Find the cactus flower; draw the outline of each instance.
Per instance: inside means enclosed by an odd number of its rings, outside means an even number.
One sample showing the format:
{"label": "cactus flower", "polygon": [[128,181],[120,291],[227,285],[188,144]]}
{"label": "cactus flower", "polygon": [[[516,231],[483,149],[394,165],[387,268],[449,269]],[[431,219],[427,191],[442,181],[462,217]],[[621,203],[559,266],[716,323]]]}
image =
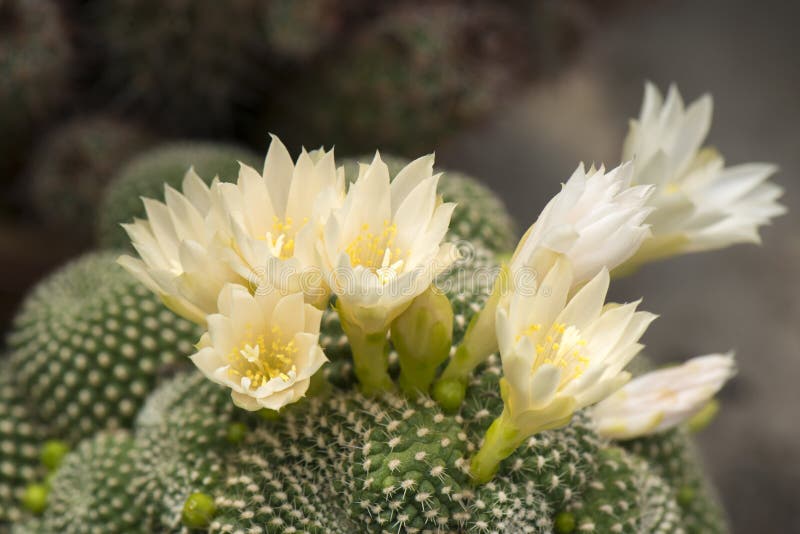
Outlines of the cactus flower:
{"label": "cactus flower", "polygon": [[478,483],[488,481],[493,475],[500,461],[512,453],[524,439],[536,433],[566,425],[575,411],[600,401],[626,383],[630,376],[623,368],[643,347],[637,342],[655,316],[646,312],[636,311],[639,302],[621,305],[604,304],[609,284],[609,273],[605,268],[570,298],[570,291],[574,284],[574,275],[570,261],[563,255],[558,257],[535,292],[516,292],[511,295],[508,306],[497,309],[497,333],[504,376],[501,380],[501,393],[504,403],[504,410],[489,428],[480,452],[473,458],[472,473]]}
{"label": "cactus flower", "polygon": [[341,201],[344,191],[344,172],[336,170],[332,152],[317,151],[311,154],[302,151],[295,165],[281,141],[273,136],[262,175],[242,163],[237,184],[213,182],[210,187],[190,168],[182,185],[182,193],[166,186],[164,202],[144,198],[147,219],[124,225],[141,259],[123,255],[118,262],[159,296],[174,312],[203,325],[206,315],[216,312],[217,296],[226,283],[238,283],[254,291],[264,285],[263,291],[280,290],[283,294],[304,289],[307,301],[320,306],[327,302],[328,292],[316,263],[316,243],[320,229],[331,209]]}
{"label": "cactus flower", "polygon": [[767,180],[777,169],[772,164],[754,163],[725,167],[723,157],[713,149],[702,146],[711,125],[713,103],[710,95],[704,95],[686,107],[676,87],[671,85],[665,100],[654,85],[648,83],[639,117],[631,122],[623,150],[623,158],[635,160],[634,184],[654,185],[655,189],[647,204],[656,210],[645,221],[651,226],[652,234],[626,267],[632,269],[643,263],[678,254],[717,249],[740,243],[760,243],[758,228],[786,211],[777,201],[783,189]]}
{"label": "cactus flower", "polygon": [[304,301],[302,293],[283,295],[277,292],[253,295],[243,286],[228,284],[220,293],[218,307],[220,313],[209,315],[208,320],[209,331],[201,338],[197,352],[190,358],[209,380],[231,388],[233,401],[237,406],[253,411],[263,409],[278,410],[286,405],[297,401],[304,396],[309,387],[311,378],[327,360],[318,342],[322,312]]}
{"label": "cactus flower", "polygon": [[443,242],[455,204],[442,202],[437,195],[438,175],[433,175],[433,155],[419,158],[402,169],[391,183],[388,168],[377,153],[371,164],[362,164],[357,180],[351,186],[341,207],[333,211],[326,224],[320,247],[329,285],[337,297],[336,307],[353,350],[355,369],[363,388],[375,391],[392,387],[386,369],[386,337],[390,324],[421,294],[430,287],[435,277],[456,259],[457,251],[452,244]]}
{"label": "cactus flower", "polygon": [[712,398],[735,373],[733,354],[706,355],[693,358],[681,365],[653,371],[636,378],[595,406],[591,411],[598,433],[610,438],[624,440],[660,432],[673,428],[689,420],[703,409]]}
{"label": "cactus flower", "polygon": [[[492,296],[466,333],[464,340],[442,376],[440,391],[457,389],[461,391],[449,408],[457,408],[468,378],[474,368],[498,349],[495,336],[495,314],[500,299],[514,290],[534,287],[543,273],[549,269],[555,256],[561,253],[571,261],[573,273],[571,290],[597,275],[602,269],[612,269],[634,255],[649,233],[648,226],[643,222],[652,209],[645,205],[653,187],[649,186],[631,186],[633,167],[629,162],[608,172],[592,168],[587,172],[581,164],[555,197],[550,200],[535,222],[521,239],[507,267],[499,278]],[[543,254],[543,249],[552,253]]]}

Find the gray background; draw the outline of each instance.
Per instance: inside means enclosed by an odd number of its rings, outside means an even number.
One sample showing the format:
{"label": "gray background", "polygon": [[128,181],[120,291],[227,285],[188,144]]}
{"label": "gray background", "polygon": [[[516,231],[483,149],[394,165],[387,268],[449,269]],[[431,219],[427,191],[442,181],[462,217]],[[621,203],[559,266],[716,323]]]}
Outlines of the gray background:
{"label": "gray background", "polygon": [[648,352],[660,360],[678,360],[699,354],[736,349],[740,374],[722,393],[723,409],[712,425],[699,436],[704,457],[722,495],[736,533],[773,532],[800,532],[800,417],[798,411],[800,372],[800,285],[796,284],[800,255],[798,187],[796,181],[800,167],[800,65],[798,58],[800,7],[792,1],[700,0],[664,2],[634,10],[598,29],[571,69],[515,100],[488,123],[468,131],[437,152],[439,163],[474,173],[500,192],[521,227],[528,226],[580,160],[616,166],[628,118],[638,114],[645,79],[665,88],[674,80],[688,101],[707,91],[714,95],[715,115],[709,142],[721,150],[730,164],[752,161],[776,162],[782,169],[774,179],[787,190],[783,201],[792,211],[762,232],[763,246],[738,246],[718,252],[681,257],[645,267],[640,273],[614,283],[614,300],[645,298],[644,308],[661,315],[645,336]]}

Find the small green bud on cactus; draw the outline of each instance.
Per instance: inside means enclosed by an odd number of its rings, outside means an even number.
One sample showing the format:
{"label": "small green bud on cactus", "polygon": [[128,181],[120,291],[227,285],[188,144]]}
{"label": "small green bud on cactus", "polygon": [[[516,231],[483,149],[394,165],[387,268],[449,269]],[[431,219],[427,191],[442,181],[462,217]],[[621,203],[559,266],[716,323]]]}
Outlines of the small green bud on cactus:
{"label": "small green bud on cactus", "polygon": [[453,413],[457,412],[465,398],[466,390],[466,384],[456,379],[446,379],[438,381],[434,386],[433,391],[433,397],[442,409],[447,413]]}
{"label": "small green bud on cactus", "polygon": [[56,470],[61,464],[64,457],[69,451],[69,447],[63,440],[48,440],[42,447],[40,456],[42,464],[50,471]]}
{"label": "small green bud on cactus", "polygon": [[391,324],[391,339],[398,356],[401,369],[399,380],[400,387],[408,395],[416,395],[420,393],[427,393],[434,378],[438,367],[447,359],[451,347],[453,327],[453,309],[447,296],[432,286],[413,301],[411,305]]}
{"label": "small green bud on cactus", "polygon": [[25,490],[22,496],[22,504],[27,510],[36,515],[42,514],[45,510],[47,506],[47,501],[49,490],[46,485],[37,483],[38,484],[32,484],[25,488]]}
{"label": "small green bud on cactus", "polygon": [[216,506],[212,497],[204,493],[197,492],[190,495],[183,506],[182,519],[184,525],[190,528],[200,529],[208,527],[216,512]]}
{"label": "small green bud on cactus", "polygon": [[569,512],[566,511],[558,513],[555,517],[554,524],[555,530],[557,534],[570,534],[575,531],[576,523],[575,516]]}
{"label": "small green bud on cactus", "polygon": [[236,423],[232,423],[228,428],[226,437],[227,441],[233,444],[237,444],[241,443],[244,439],[248,431],[247,425],[238,422]]}

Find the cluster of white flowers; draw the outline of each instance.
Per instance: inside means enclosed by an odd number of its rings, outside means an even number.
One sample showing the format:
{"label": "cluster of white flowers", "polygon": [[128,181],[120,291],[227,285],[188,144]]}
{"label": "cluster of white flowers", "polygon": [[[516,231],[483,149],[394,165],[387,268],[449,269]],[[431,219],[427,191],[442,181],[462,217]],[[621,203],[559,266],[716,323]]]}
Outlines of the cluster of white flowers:
{"label": "cluster of white flowers", "polygon": [[[504,374],[500,383],[505,409],[488,430],[484,444],[471,465],[478,482],[490,479],[500,460],[531,434],[567,424],[576,410],[601,402],[592,411],[599,432],[619,440],[671,428],[697,413],[733,373],[732,356],[712,355],[629,382],[625,366],[643,348],[639,340],[655,316],[637,309],[639,303],[605,303],[612,272],[627,271],[655,258],[758,240],[758,227],[782,212],[779,187],[766,181],[774,167],[754,164],[725,168],[718,153],[700,147],[710,125],[711,99],[705,96],[686,109],[674,87],[665,100],[648,84],[640,119],[633,121],[624,149],[625,163],[610,171],[579,166],[522,238],[484,308],[475,319],[433,391],[444,407],[458,407],[469,372],[499,348]],[[313,376],[327,360],[318,342],[321,314],[333,296],[353,353],[356,373],[366,393],[394,388],[387,367],[385,347],[392,325],[407,309],[417,317],[453,317],[445,310],[419,315],[419,306],[444,305],[429,295],[408,308],[458,256],[454,247],[443,242],[455,206],[439,198],[433,156],[418,158],[393,177],[377,152],[371,163],[361,163],[357,180],[347,188],[343,169],[336,166],[332,150],[302,151],[295,162],[278,139],[273,137],[262,173],[242,164],[237,183],[205,182],[189,169],[180,192],[167,187],[164,202],[145,199],[147,218],[125,226],[140,257],[122,256],[120,263],[163,299],[172,310],[207,327],[192,360],[207,377],[232,389],[233,402],[246,409],[278,409],[305,396]],[[448,328],[443,328],[435,343],[447,347]],[[406,354],[415,340],[398,339]],[[398,328],[408,338],[415,328]]]}
{"label": "cluster of white flowers", "polygon": [[[442,243],[455,205],[440,202],[436,192],[439,176],[433,174],[433,156],[427,156],[410,163],[391,181],[388,168],[377,153],[372,163],[362,165],[357,180],[345,191],[344,169],[336,167],[332,150],[302,151],[295,163],[284,145],[273,136],[262,174],[242,163],[237,183],[223,183],[215,179],[209,187],[190,168],[184,180],[182,193],[167,187],[164,202],[144,199],[147,219],[124,225],[140,257],[122,256],[120,263],[163,299],[168,308],[209,328],[193,360],[210,379],[231,387],[236,404],[247,409],[277,409],[304,396],[312,376],[326,360],[317,342],[321,309],[327,307],[331,291],[338,296],[338,307],[349,335],[385,335],[390,323],[458,257],[453,246]],[[356,354],[363,359],[374,355]]]}

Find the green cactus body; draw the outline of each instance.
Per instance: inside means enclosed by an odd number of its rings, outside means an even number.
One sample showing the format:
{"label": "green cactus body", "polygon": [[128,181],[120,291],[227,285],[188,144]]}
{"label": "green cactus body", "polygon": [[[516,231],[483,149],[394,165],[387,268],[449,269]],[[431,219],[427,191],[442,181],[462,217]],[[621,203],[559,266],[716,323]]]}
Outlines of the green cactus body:
{"label": "green cactus body", "polygon": [[56,2],[48,0],[7,0],[0,4],[0,118],[0,155],[0,177],[4,180],[9,176],[13,176],[24,160],[35,126],[57,107],[64,95],[68,81],[69,69],[73,51]]}
{"label": "green cactus body", "polygon": [[4,357],[0,362],[0,454],[0,518],[0,531],[3,523],[17,521],[24,515],[20,505],[23,494],[27,486],[41,479],[44,475],[44,470],[39,461],[39,453],[43,432],[30,416],[27,407],[25,396],[13,379],[14,375],[8,359]]}
{"label": "green cactus body", "polygon": [[193,344],[199,337],[198,328],[167,310],[155,297],[114,262],[118,254],[109,252],[101,254],[90,254],[69,264],[37,286],[26,300],[15,320],[13,330],[8,339],[11,351],[10,362],[14,378],[37,421],[46,426],[47,436],[75,443],[99,430],[130,426],[146,397],[155,386],[159,374],[165,366],[182,365],[182,358],[193,351]]}
{"label": "green cactus body", "polygon": [[631,452],[647,460],[655,472],[671,485],[675,493],[675,498],[681,509],[685,522],[685,529],[688,534],[711,534],[728,532],[725,517],[713,489],[702,476],[703,469],[690,437],[686,431],[679,429],[629,441],[623,443],[624,447]]}
{"label": "green cactus body", "polygon": [[70,454],[52,479],[46,512],[39,521],[34,522],[27,530],[32,533],[61,533],[66,534],[91,533],[142,533],[151,532],[142,523],[142,511],[135,502],[136,494],[131,490],[136,458],[133,439],[126,430],[107,433],[100,433],[82,442],[74,452]]}
{"label": "green cactus body", "polygon": [[162,145],[147,151],[132,159],[121,169],[107,189],[99,209],[96,229],[98,243],[105,248],[130,248],[130,241],[120,224],[130,222],[136,217],[144,217],[145,213],[141,197],[163,199],[165,184],[180,190],[182,181],[189,168],[193,167],[198,175],[209,182],[217,175],[223,181],[235,181],[238,175],[240,161],[260,170],[260,158],[248,150],[234,145],[205,142],[180,142]]}
{"label": "green cactus body", "polygon": [[73,119],[54,130],[38,148],[34,155],[30,178],[33,202],[41,219],[53,227],[67,228],[86,237],[90,236],[93,229],[97,205],[107,184],[120,164],[148,145],[152,140],[150,136],[137,126],[106,116],[90,116]]}

